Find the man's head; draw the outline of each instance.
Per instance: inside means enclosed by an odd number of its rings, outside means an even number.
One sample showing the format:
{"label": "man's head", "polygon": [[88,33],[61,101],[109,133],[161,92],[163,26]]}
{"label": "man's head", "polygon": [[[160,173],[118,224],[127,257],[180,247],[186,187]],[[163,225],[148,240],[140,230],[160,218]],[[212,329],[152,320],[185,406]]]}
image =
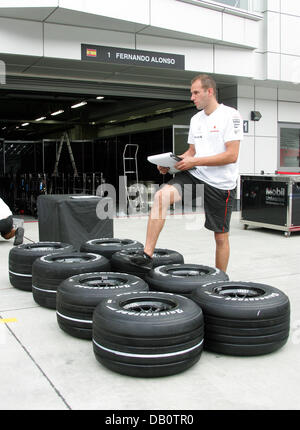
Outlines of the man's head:
{"label": "man's head", "polygon": [[216,84],[215,80],[211,77],[205,74],[200,74],[193,78],[191,82],[191,99],[199,110],[204,109],[208,107],[213,104],[217,103],[216,98]]}

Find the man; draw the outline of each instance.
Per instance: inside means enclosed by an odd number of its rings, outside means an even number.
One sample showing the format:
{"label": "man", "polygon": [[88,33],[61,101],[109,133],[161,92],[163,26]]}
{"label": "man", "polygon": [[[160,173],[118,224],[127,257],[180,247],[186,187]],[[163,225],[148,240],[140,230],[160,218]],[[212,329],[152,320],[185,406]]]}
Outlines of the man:
{"label": "man", "polygon": [[[132,257],[132,262],[149,270],[152,265],[152,256],[160,233],[164,225],[168,207],[172,204],[182,199],[185,184],[193,184],[194,190],[197,184],[204,184],[204,197],[205,227],[213,231],[216,245],[215,262],[216,267],[226,272],[228,264],[230,251],[229,244],[229,227],[238,174],[238,158],[240,141],[243,137],[242,122],[239,112],[233,108],[218,103],[216,96],[216,83],[209,75],[198,75],[191,81],[191,98],[199,112],[191,118],[188,141],[189,149],[180,156],[181,160],[174,167],[181,171],[156,193],[148,222],[144,253]],[[157,166],[161,174],[167,174],[168,168]]]}
{"label": "man", "polygon": [[13,219],[11,210],[9,208],[1,198],[0,199],[0,230],[1,236],[7,240],[8,240],[14,237],[14,246],[19,245],[23,243],[24,231],[23,227],[20,227],[16,229],[13,226]]}

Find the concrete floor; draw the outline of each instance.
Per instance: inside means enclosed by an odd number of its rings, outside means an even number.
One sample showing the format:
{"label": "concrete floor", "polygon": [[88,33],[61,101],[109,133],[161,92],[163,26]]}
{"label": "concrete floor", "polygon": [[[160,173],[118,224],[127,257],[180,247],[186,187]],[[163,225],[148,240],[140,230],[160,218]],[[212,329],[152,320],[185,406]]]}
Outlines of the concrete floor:
{"label": "concrete floor", "polygon": [[[196,410],[282,410],[300,409],[300,233],[293,233],[288,239],[279,231],[254,228],[245,231],[239,221],[240,214],[235,212],[232,219],[231,236],[231,257],[228,273],[230,280],[261,282],[279,288],[289,296],[291,304],[291,328],[289,340],[283,348],[269,355],[254,357],[232,357],[204,351],[198,363],[183,373],[169,377],[146,379],[124,376],[113,372],[100,365],[94,355],[91,342],[72,337],[60,329],[57,323],[55,311],[41,307],[33,300],[32,293],[15,289],[9,284],[8,269],[8,255],[13,242],[0,239],[0,318],[5,319],[12,318],[12,322],[0,323],[0,378],[1,396],[0,409],[17,410],[39,410],[43,409],[66,410]],[[159,240],[158,247],[177,250],[183,254],[186,262],[214,266],[214,247],[212,233],[202,227],[203,220],[201,215],[169,216]],[[130,238],[144,242],[147,217],[114,219],[114,236],[118,238]],[[38,222],[25,222],[25,236],[38,242]]]}

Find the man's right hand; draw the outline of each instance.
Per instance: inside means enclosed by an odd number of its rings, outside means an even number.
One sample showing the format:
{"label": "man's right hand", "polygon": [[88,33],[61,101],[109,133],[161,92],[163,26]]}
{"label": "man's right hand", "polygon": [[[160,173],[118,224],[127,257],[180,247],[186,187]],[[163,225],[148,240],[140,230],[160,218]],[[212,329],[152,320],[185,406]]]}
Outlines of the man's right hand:
{"label": "man's right hand", "polygon": [[157,167],[160,173],[164,175],[167,173],[168,173],[169,169],[169,167],[165,167],[161,166],[158,165]]}

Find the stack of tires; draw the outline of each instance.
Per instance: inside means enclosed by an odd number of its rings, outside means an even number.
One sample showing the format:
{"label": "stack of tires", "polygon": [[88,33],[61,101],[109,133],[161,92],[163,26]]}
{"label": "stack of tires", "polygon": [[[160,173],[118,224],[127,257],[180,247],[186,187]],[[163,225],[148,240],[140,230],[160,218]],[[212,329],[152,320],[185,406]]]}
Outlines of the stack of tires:
{"label": "stack of tires", "polygon": [[97,254],[76,252],[71,253],[57,254],[52,254],[41,257],[34,262],[32,269],[32,290],[34,299],[39,305],[56,310],[56,300],[57,290],[62,281],[72,276],[82,273],[86,273],[108,271],[110,270],[110,264],[107,258]]}
{"label": "stack of tires", "polygon": [[204,346],[206,350],[224,354],[240,356],[251,356],[271,353],[282,347],[287,341],[289,335],[290,315],[290,305],[288,297],[281,291],[268,285],[250,282],[221,282],[207,283],[194,291],[191,298],[200,306],[204,313],[205,329],[205,337]]}
{"label": "stack of tires", "polygon": [[149,285],[150,289],[178,294],[191,298],[192,294],[194,290],[209,282],[220,281],[225,281],[229,279],[227,274],[219,269],[201,265],[193,264],[170,264],[157,267],[145,276],[146,281]]}
{"label": "stack of tires", "polygon": [[[133,274],[145,279],[148,271],[132,263],[131,257],[136,253],[136,249],[124,249],[113,254],[111,260],[112,269],[121,272]],[[179,252],[169,249],[155,248],[153,256],[153,266],[154,268],[162,265],[180,263],[184,263],[184,258]]]}
{"label": "stack of tires", "polygon": [[81,252],[85,252],[98,254],[102,255],[111,261],[112,256],[117,252],[129,250],[143,249],[143,244],[135,240],[128,239],[106,238],[101,238],[99,239],[93,239],[86,242],[81,245],[80,250]]}
{"label": "stack of tires", "polygon": [[132,256],[143,249],[142,243],[130,239],[100,238],[85,242],[77,253],[71,245],[54,242],[40,242],[28,245],[21,245],[12,249],[9,258],[9,272],[10,282],[14,287],[32,292],[34,300],[41,306],[56,310],[58,326],[65,332],[77,338],[91,340],[95,357],[101,364],[114,371],[131,376],[152,377],[171,375],[184,371],[195,364],[200,358],[203,349],[217,353],[244,356],[252,356],[274,352],[285,344],[289,336],[290,308],[289,299],[283,292],[268,285],[245,282],[230,281],[226,273],[216,268],[195,264],[185,264],[183,255],[174,250],[158,248],[154,251],[152,271],[132,263]]}
{"label": "stack of tires", "polygon": [[11,285],[18,289],[26,291],[32,291],[32,268],[34,261],[43,256],[53,253],[58,253],[71,252],[75,251],[72,245],[59,242],[35,242],[37,243],[24,244],[14,247],[10,250],[9,257],[9,278]]}
{"label": "stack of tires", "polygon": [[148,285],[141,279],[135,276],[122,273],[108,272],[96,272],[94,273],[85,273],[73,276],[66,279],[58,286],[56,304],[57,321],[61,329],[73,336],[85,339],[92,339],[92,327],[94,310],[101,301],[118,294],[129,293],[133,291],[149,291]]}
{"label": "stack of tires", "polygon": [[181,372],[189,368],[199,360],[203,347],[203,315],[200,307],[191,300],[181,296],[167,293],[150,292],[134,292],[126,294],[121,294],[101,302],[95,309],[93,320],[93,346],[96,359],[102,364],[114,371],[131,376],[148,377],[166,376]]}

